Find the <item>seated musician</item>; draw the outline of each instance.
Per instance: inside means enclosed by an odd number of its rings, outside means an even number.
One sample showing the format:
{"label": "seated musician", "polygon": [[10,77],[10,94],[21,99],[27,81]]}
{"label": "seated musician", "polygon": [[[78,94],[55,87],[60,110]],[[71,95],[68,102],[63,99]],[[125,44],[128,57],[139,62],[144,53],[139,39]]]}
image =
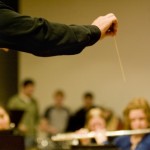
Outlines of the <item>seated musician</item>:
{"label": "seated musician", "polygon": [[[143,98],[135,98],[129,103],[124,111],[124,121],[126,129],[130,130],[141,129],[146,129],[150,127],[150,107],[147,100]],[[115,145],[122,150],[150,150],[150,134],[137,134],[139,135],[122,136],[115,139],[114,142]]]}
{"label": "seated musician", "polygon": [[87,113],[86,120],[85,128],[83,128],[77,131],[78,134],[85,134],[89,132],[94,131],[96,133],[97,133],[94,139],[81,139],[80,141],[81,145],[88,145],[92,143],[96,143],[97,144],[102,145],[107,141],[107,137],[106,137],[99,133],[105,133],[106,127],[106,123],[105,114],[103,110],[99,108],[93,108]]}
{"label": "seated musician", "polygon": [[4,130],[8,130],[10,127],[10,119],[8,114],[4,108],[0,106],[0,131]]}
{"label": "seated musician", "polygon": [[[129,130],[146,129],[150,127],[150,107],[147,100],[143,98],[136,98],[132,100],[131,101],[127,106],[124,111],[124,121],[125,127],[128,131]],[[78,133],[87,133],[90,131],[96,131],[97,133],[101,132],[103,134],[97,134],[97,136],[95,136],[95,140],[97,144],[108,144],[107,139],[104,132],[106,128],[105,115],[103,117],[103,115],[102,111],[101,111],[96,108],[95,109],[91,109],[87,115],[87,119],[86,128],[84,129],[79,130]],[[114,146],[115,145],[122,150],[150,150],[150,133],[146,134],[144,134],[140,133],[142,134],[129,135],[121,136],[116,138],[113,142]],[[81,142],[81,144],[86,145],[91,143],[91,140],[89,139],[82,139]]]}

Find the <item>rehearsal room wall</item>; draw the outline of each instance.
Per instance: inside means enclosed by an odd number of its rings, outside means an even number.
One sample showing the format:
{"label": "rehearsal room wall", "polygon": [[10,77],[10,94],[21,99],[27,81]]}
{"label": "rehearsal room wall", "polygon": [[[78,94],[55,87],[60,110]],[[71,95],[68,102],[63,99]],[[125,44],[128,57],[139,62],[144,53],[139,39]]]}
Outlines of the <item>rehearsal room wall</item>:
{"label": "rehearsal room wall", "polygon": [[115,112],[121,114],[121,112],[130,99],[134,97],[144,97],[150,100],[150,27],[150,0],[127,0],[123,1],[119,0],[64,0],[20,0],[20,10],[22,14],[30,15],[34,17],[43,17],[53,22],[56,22],[68,24],[90,24],[94,19],[100,15],[104,15],[110,12],[115,13],[119,21],[119,29],[116,39],[126,79],[126,83],[123,79],[115,46],[114,38],[107,38],[97,43],[93,46],[87,48],[80,54],[72,56],[63,56],[44,58],[36,57],[30,54],[20,53],[19,56],[19,80],[29,77],[33,78],[36,82],[36,87],[35,96],[39,101],[41,113],[50,104],[52,104],[52,95],[55,90],[62,89],[66,92],[66,99],[65,104],[75,111],[80,106],[83,93],[87,91],[93,92],[95,96],[95,103],[101,105],[109,107],[115,110]]}

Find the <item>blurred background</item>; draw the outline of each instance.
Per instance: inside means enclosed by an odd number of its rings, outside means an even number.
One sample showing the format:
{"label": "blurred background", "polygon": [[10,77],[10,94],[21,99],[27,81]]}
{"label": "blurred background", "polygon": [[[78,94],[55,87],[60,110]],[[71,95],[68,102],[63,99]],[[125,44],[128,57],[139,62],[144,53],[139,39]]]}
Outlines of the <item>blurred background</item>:
{"label": "blurred background", "polygon": [[128,0],[124,1],[116,0],[111,1],[109,0],[95,0],[91,1],[85,0],[62,0],[64,1],[56,0],[3,0],[10,5],[17,11],[25,15],[29,15],[35,17],[43,17],[53,22],[58,22],[68,24],[91,24],[96,17],[112,12],[118,17],[119,23],[119,30],[116,39],[119,50],[125,73],[126,78],[126,82],[123,81],[113,38],[108,38],[99,42],[93,46],[87,48],[80,54],[72,56],[62,56],[47,58],[42,58],[34,56],[30,54],[11,52],[6,53],[0,52],[0,102],[5,105],[10,97],[14,94],[18,92],[20,82],[26,78],[32,78],[36,83],[36,88],[34,94],[38,101],[40,108],[40,112],[42,113],[46,106],[52,103],[52,93],[58,89],[63,89],[66,94],[66,98],[65,103],[72,111],[76,110],[82,103],[81,99],[84,92],[91,91],[95,96],[95,103],[101,105],[112,108],[117,113],[121,115],[123,109],[127,102],[134,97],[146,97],[149,101],[150,97],[150,71],[149,67],[150,61],[149,59],[150,53],[149,37],[150,33],[149,26],[150,28],[150,1],[146,0]]}
{"label": "blurred background", "polygon": [[[84,121],[87,109],[97,106],[101,106],[101,108],[106,114],[107,130],[117,130],[122,129],[122,113],[125,107],[130,100],[135,97],[143,97],[147,99],[148,103],[150,102],[150,43],[149,39],[150,31],[150,0],[125,0],[127,1],[113,0],[55,0],[2,0],[16,11],[17,11],[24,15],[28,15],[34,17],[41,17],[53,22],[63,23],[68,25],[73,24],[84,25],[91,24],[96,17],[110,13],[114,13],[117,17],[119,22],[119,29],[116,38],[107,38],[98,42],[93,46],[85,48],[82,53],[77,55],[50,57],[44,58],[21,52],[11,51],[7,52],[7,53],[0,51],[0,105],[15,111],[15,118],[21,109],[20,119],[17,120],[18,130],[27,137],[25,141],[25,146],[34,146],[39,142],[41,147],[42,139],[41,141],[37,138],[38,136],[34,134],[35,130],[43,131],[51,135],[67,131],[74,131],[83,127],[84,122],[81,122],[81,126],[78,128],[79,120]],[[115,39],[116,39],[126,79],[126,83],[123,79],[121,70],[119,63],[115,45]],[[14,96],[15,94],[24,95],[23,99],[16,105]],[[57,108],[61,108],[62,114],[60,111],[58,115],[51,113],[52,109],[57,112]],[[8,119],[8,115],[2,108],[2,111]],[[7,124],[11,124],[9,118]],[[75,128],[71,125],[77,124]],[[53,114],[53,118],[50,116]]]}

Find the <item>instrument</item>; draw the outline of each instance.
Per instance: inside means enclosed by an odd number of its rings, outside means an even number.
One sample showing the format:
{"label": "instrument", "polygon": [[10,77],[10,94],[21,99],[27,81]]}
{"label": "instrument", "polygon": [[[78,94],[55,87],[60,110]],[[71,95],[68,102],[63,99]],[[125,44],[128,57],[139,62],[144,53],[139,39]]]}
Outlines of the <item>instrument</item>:
{"label": "instrument", "polygon": [[[78,133],[74,133],[58,134],[56,135],[51,137],[51,140],[54,141],[65,141],[69,140],[82,139],[90,138],[94,138],[98,133],[91,131],[93,132],[83,133],[85,134],[81,133],[83,134]],[[143,134],[145,134],[150,133],[150,128],[146,129],[142,129],[134,130],[127,130],[111,131],[103,131],[98,134],[100,134],[104,135],[108,137],[120,136],[127,135]]]}

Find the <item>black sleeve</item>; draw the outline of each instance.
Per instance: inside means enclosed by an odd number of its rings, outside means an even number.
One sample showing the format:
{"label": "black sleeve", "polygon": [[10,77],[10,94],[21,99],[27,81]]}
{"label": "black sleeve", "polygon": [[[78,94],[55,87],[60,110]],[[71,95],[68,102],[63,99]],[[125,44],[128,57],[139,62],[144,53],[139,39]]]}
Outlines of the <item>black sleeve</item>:
{"label": "black sleeve", "polygon": [[68,25],[50,22],[42,18],[33,18],[29,16],[19,15],[21,14],[17,13],[7,6],[0,2],[0,48],[4,47],[20,51],[31,53],[38,56],[45,56],[66,55],[78,54],[87,46],[89,46],[93,44],[98,41],[101,35],[101,33],[97,26],[91,25],[82,25],[84,26],[76,25]]}
{"label": "black sleeve", "polygon": [[50,116],[51,110],[54,108],[52,107],[48,107],[44,113],[43,116],[43,118],[48,119]]}

